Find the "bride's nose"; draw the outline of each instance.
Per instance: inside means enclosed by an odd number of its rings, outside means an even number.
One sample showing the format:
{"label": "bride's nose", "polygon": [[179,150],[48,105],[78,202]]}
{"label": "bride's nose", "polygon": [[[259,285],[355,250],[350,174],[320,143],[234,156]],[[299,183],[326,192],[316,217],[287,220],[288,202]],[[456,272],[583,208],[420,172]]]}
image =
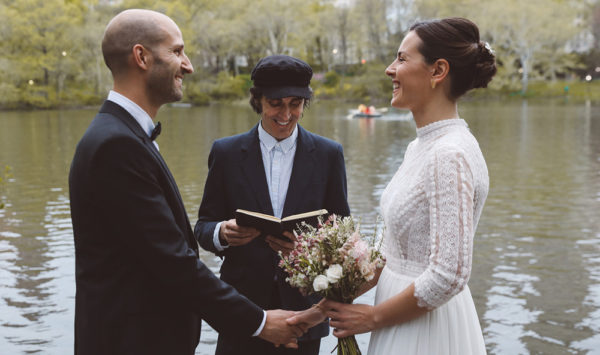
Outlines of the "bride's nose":
{"label": "bride's nose", "polygon": [[394,76],[395,74],[395,65],[396,61],[394,61],[386,68],[385,73],[386,75],[390,76]]}

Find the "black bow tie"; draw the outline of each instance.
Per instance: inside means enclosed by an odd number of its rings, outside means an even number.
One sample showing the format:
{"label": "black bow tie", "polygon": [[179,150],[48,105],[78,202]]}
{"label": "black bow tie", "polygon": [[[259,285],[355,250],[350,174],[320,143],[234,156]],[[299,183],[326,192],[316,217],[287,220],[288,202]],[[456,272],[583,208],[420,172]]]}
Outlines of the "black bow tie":
{"label": "black bow tie", "polygon": [[158,121],[152,132],[150,138],[153,142],[156,139],[161,132],[161,123],[159,122]]}

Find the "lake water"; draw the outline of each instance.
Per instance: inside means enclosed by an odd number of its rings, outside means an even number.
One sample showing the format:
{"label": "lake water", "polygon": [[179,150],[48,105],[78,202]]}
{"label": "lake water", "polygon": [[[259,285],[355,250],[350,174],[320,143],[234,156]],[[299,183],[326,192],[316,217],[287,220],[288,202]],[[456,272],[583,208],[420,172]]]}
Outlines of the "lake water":
{"label": "lake water", "polygon": [[[472,276],[469,282],[490,354],[600,354],[600,106],[588,103],[540,102],[462,102],[460,110],[481,145],[490,172],[490,193],[476,233]],[[0,354],[69,354],[73,352],[74,284],[74,252],[68,193],[67,176],[75,145],[94,115],[96,110],[72,110],[68,111],[0,112],[0,166],[10,165],[12,175],[5,187],[0,187],[0,199],[7,204],[0,212]],[[338,141],[344,145],[348,178],[349,200],[353,215],[361,216],[364,232],[372,231],[377,218],[380,195],[401,162],[407,145],[415,136],[415,126],[408,115],[396,112],[379,119],[347,119],[349,105],[315,101],[300,122],[305,128]],[[164,129],[157,142],[178,183],[193,224],[202,195],[207,169],[207,156],[213,139],[246,131],[259,120],[246,105],[223,105],[203,108],[164,108],[158,113]],[[213,354],[217,334],[205,324],[197,354]],[[209,253],[200,256],[215,272],[220,261]],[[321,353],[328,355],[337,340],[331,336],[324,340]],[[358,335],[361,350],[367,350],[369,335]],[[358,302],[372,303],[373,291],[360,298]]]}

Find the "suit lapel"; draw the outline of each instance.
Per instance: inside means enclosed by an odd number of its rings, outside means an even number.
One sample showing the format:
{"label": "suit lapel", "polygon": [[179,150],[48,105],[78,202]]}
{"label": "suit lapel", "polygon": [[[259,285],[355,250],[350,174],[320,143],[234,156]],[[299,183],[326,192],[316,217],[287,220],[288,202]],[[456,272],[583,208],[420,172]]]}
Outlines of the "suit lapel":
{"label": "suit lapel", "polygon": [[242,167],[242,171],[246,181],[250,184],[261,210],[261,212],[272,215],[273,211],[270,199],[267,182],[258,135],[258,125],[257,125],[246,134],[241,145]]}
{"label": "suit lapel", "polygon": [[172,186],[181,200],[174,179],[162,157],[154,144],[133,117],[124,109],[120,106],[112,102],[107,100],[102,107],[100,111],[110,113],[119,119],[133,131],[142,141],[146,147],[153,155],[156,159],[166,175],[167,175]]}
{"label": "suit lapel", "polygon": [[123,122],[136,136],[143,140],[144,138],[149,139],[147,135],[129,112],[119,105],[111,101],[106,100],[100,109],[99,113],[107,113],[117,118]]}
{"label": "suit lapel", "polygon": [[298,205],[302,200],[304,194],[311,192],[306,190],[316,165],[314,152],[315,146],[311,136],[298,124],[298,137],[296,151],[291,175],[285,202],[282,217],[308,211],[298,211]]}
{"label": "suit lapel", "polygon": [[[180,209],[188,226],[190,225],[184,204],[175,181],[167,165],[154,144],[128,111],[117,104],[107,100],[104,103],[99,112],[106,112],[120,119],[126,126],[132,130],[134,134],[140,138],[146,147],[153,155],[158,162],[166,176],[167,176],[171,186],[171,190],[175,192]],[[190,238],[187,234],[189,245],[197,252],[197,244],[194,238]]]}

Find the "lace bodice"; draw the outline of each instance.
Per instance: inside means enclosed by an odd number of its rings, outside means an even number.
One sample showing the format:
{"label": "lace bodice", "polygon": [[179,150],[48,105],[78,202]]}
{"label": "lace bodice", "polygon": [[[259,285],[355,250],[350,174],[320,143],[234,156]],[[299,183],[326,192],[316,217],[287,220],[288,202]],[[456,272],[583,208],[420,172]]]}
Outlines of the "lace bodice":
{"label": "lace bodice", "polygon": [[489,179],[486,164],[478,144],[463,119],[449,119],[435,122],[417,129],[417,138],[409,144],[403,162],[384,191],[381,200],[381,209],[385,224],[383,251],[387,258],[387,267],[396,272],[415,276],[415,293],[419,306],[431,309],[439,307],[464,288],[470,276],[472,260],[473,237],[489,188]]}

